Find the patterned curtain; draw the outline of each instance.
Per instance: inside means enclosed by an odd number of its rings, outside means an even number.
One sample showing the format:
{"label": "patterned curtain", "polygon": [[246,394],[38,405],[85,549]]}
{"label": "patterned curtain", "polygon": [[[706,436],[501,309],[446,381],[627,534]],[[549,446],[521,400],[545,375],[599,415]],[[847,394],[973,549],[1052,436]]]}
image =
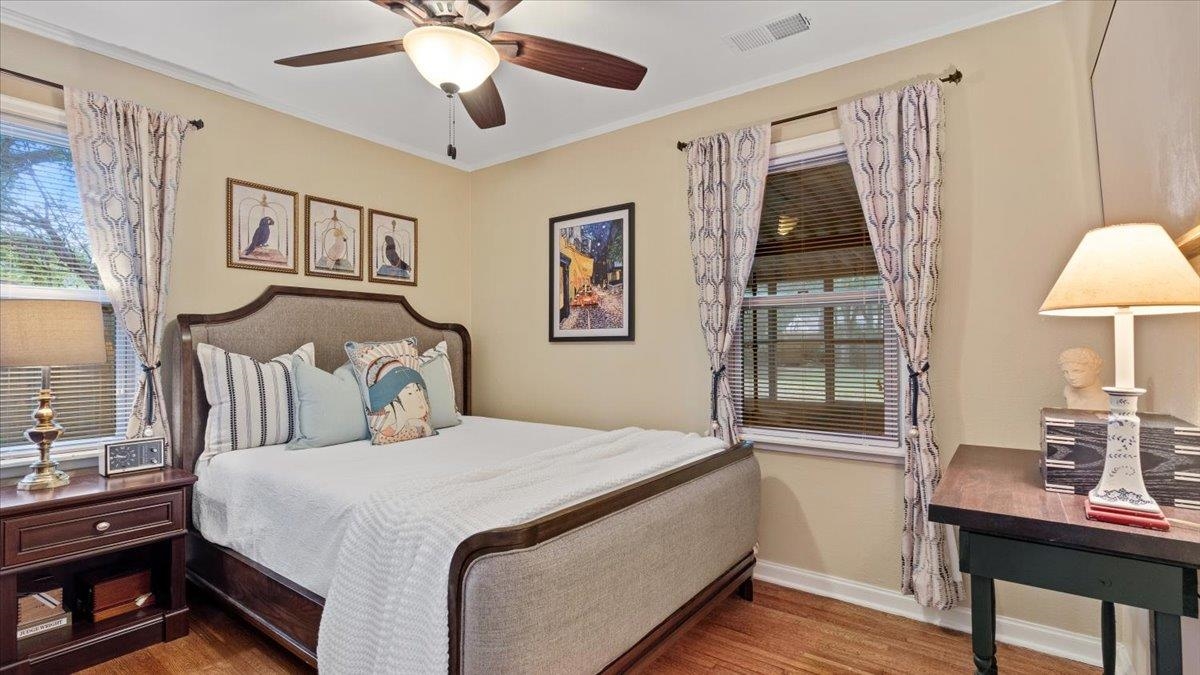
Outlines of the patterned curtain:
{"label": "patterned curtain", "polygon": [[165,406],[160,395],[163,385],[158,371],[170,269],[176,203],[181,167],[182,148],[188,124],[184,118],[145,108],[139,105],[68,87],[64,91],[70,147],[92,252],[102,282],[120,326],[127,331],[143,371],[134,400],[134,409],[126,429],[126,437],[163,436],[169,440]]}
{"label": "patterned curtain", "polygon": [[731,445],[736,440],[735,415],[732,394],[726,373],[729,350],[736,330],[744,292],[754,256],[769,158],[770,125],[760,125],[693,140],[687,151],[688,188],[687,193],[690,222],[690,239],[696,283],[699,291],[700,324],[707,348],[712,376],[710,416],[713,434]]}
{"label": "patterned curtain", "polygon": [[887,92],[872,94],[839,107],[840,125],[900,344],[909,365],[908,402],[909,427],[906,443],[904,518],[902,545],[902,592],[913,595],[921,605],[941,609],[953,608],[963,593],[950,527],[928,522],[929,501],[941,477],[939,454],[933,431],[934,417],[928,378],[932,321],[937,289],[942,169],[941,152],[942,113],[940,83],[930,81]]}

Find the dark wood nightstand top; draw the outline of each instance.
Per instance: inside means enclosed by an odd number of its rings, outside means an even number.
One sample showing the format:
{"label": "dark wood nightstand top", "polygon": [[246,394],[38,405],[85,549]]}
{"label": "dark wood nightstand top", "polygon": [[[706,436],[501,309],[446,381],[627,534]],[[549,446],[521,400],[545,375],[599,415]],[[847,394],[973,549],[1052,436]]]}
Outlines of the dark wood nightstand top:
{"label": "dark wood nightstand top", "polygon": [[[960,445],[932,498],[929,514],[930,520],[959,526],[966,530],[1003,537],[1126,555],[1132,557],[1194,567],[1200,566],[1200,530],[1173,525],[1170,531],[1165,532],[1088,520],[1084,513],[1085,496],[1045,491],[1039,472],[1039,453],[1020,449],[967,445]],[[1200,523],[1200,512],[1163,506],[1166,517]]]}
{"label": "dark wood nightstand top", "polygon": [[71,483],[59,488],[36,491],[18,491],[15,486],[0,487],[0,518],[4,518],[66,507],[106,501],[188,486],[196,482],[196,476],[187,471],[173,468],[163,469],[105,478],[94,471],[81,471],[71,472]]}

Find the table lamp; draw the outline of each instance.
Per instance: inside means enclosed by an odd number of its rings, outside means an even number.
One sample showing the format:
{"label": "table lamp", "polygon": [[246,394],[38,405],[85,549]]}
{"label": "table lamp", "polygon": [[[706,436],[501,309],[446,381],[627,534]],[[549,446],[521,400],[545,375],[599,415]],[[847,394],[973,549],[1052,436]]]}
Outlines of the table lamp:
{"label": "table lamp", "polygon": [[1137,398],[1147,391],[1134,386],[1134,316],[1143,315],[1200,312],[1200,278],[1163,228],[1159,224],[1141,223],[1101,227],[1087,232],[1041,306],[1039,314],[1055,316],[1114,316],[1115,387],[1104,387],[1110,402],[1105,463],[1099,484],[1089,492],[1085,508],[1089,519],[1170,529],[1158,505],[1145,489],[1140,460],[1140,421],[1137,415]]}
{"label": "table lamp", "polygon": [[33,415],[36,425],[25,432],[25,437],[39,448],[39,460],[30,465],[31,472],[18,481],[17,490],[39,490],[67,485],[70,479],[49,456],[52,443],[62,435],[64,429],[55,422],[51,403],[54,398],[50,386],[50,366],[98,364],[107,361],[100,303],[91,301],[2,299],[0,303],[0,367],[41,366],[41,390],[35,398],[37,407]]}

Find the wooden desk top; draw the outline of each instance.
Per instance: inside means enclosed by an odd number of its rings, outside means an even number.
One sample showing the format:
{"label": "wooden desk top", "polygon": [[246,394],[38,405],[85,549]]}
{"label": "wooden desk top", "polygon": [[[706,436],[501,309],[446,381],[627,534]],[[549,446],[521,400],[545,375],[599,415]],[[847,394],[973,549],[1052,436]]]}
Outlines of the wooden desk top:
{"label": "wooden desk top", "polygon": [[147,493],[188,486],[196,481],[196,476],[189,472],[173,468],[161,469],[115,476],[108,478],[100,476],[95,470],[69,471],[71,481],[68,485],[57,488],[33,491],[22,491],[11,485],[0,488],[0,517],[8,517],[45,510],[135,496]]}
{"label": "wooden desk top", "polygon": [[[1044,489],[1039,469],[1039,452],[1018,449],[968,445],[960,445],[932,498],[929,515],[930,520],[959,526],[968,531],[1107,553],[1117,553],[1137,558],[1200,568],[1200,530],[1174,525],[1166,532],[1088,520],[1084,513],[1085,496],[1049,492]],[[1167,517],[1200,523],[1200,511],[1161,507]]]}

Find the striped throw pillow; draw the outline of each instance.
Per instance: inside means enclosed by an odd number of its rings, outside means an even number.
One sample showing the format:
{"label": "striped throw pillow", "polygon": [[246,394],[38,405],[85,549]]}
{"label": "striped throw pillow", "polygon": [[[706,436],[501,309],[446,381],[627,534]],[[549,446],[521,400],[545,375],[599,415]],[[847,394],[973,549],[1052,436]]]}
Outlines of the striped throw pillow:
{"label": "striped throw pillow", "polygon": [[287,443],[296,435],[296,390],[291,360],[295,357],[312,366],[315,360],[313,343],[307,343],[292,353],[276,357],[266,362],[259,362],[251,357],[226,351],[208,344],[197,344],[196,353],[201,366],[206,396],[210,407],[206,426],[205,447],[201,460],[226,451]]}

